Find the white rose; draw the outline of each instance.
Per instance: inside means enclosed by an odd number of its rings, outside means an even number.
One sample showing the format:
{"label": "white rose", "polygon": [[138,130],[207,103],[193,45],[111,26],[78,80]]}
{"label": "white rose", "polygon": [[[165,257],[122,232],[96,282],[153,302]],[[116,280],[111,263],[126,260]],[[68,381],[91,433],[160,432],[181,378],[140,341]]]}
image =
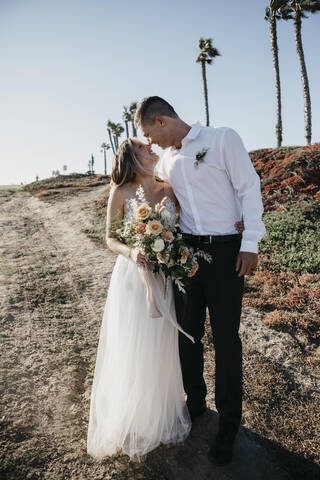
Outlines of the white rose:
{"label": "white rose", "polygon": [[171,218],[171,216],[170,212],[166,209],[165,209],[161,211],[161,217],[164,221],[169,222]]}
{"label": "white rose", "polygon": [[165,248],[165,244],[162,238],[157,238],[154,242],[151,248],[155,252],[160,252]]}

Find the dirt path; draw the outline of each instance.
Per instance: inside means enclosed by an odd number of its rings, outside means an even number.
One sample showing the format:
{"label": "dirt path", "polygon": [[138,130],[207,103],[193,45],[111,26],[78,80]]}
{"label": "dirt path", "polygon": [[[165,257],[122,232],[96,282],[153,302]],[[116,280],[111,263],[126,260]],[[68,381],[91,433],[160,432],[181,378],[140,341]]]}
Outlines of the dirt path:
{"label": "dirt path", "polygon": [[92,207],[93,200],[99,197],[105,187],[98,187],[90,192],[84,192],[55,203],[42,202],[19,189],[0,208],[1,233],[0,248],[1,257],[0,284],[2,343],[1,382],[2,386],[1,401],[2,410],[0,422],[2,431],[0,461],[1,478],[16,480],[35,479],[66,480],[130,479],[161,480],[228,479],[247,480],[284,479],[289,477],[273,452],[260,442],[258,437],[245,428],[251,426],[249,413],[244,415],[245,422],[236,442],[234,460],[228,467],[216,468],[207,462],[206,452],[217,427],[217,419],[214,409],[212,367],[213,361],[210,338],[206,335],[206,374],[208,385],[208,402],[211,409],[197,422],[184,446],[169,449],[161,447],[150,453],[145,463],[137,464],[120,455],[97,462],[86,454],[86,441],[91,385],[100,325],[109,282],[115,258],[112,252],[93,243],[80,229],[93,227],[95,223]]}

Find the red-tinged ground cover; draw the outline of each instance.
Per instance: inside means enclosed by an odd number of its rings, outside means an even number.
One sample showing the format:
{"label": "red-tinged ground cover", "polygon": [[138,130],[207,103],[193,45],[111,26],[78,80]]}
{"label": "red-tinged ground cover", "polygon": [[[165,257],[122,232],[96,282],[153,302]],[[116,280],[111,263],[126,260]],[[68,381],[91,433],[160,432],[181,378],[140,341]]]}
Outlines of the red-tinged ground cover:
{"label": "red-tinged ground cover", "polygon": [[[265,251],[266,241],[269,247],[268,253],[260,253],[258,270],[252,275],[246,277],[246,292],[244,304],[264,312],[264,323],[269,327],[305,335],[310,341],[320,344],[320,272],[315,265],[319,265],[320,225],[319,207],[320,201],[320,143],[308,146],[257,150],[250,153],[253,164],[261,180],[261,188],[265,212],[263,217],[267,230],[266,240],[261,241],[259,249]],[[312,360],[320,366],[320,353]],[[293,269],[288,268],[288,263],[295,264],[295,259],[297,267]],[[306,260],[304,265],[301,258]]]}
{"label": "red-tinged ground cover", "polygon": [[[266,326],[277,330],[289,332],[294,335],[298,334],[308,338],[313,343],[318,344],[320,340],[319,334],[320,328],[320,274],[298,273],[290,271],[282,272],[275,272],[269,271],[266,263],[266,258],[262,255],[260,258],[260,268],[256,271],[254,275],[246,276],[246,291],[243,302],[243,306],[248,306],[264,313],[263,320]],[[312,361],[320,367],[320,351],[309,361]]]}
{"label": "red-tinged ground cover", "polygon": [[278,210],[283,209],[283,204],[290,200],[312,198],[320,201],[320,144],[317,143],[313,145],[300,147],[284,147],[273,149],[263,149],[250,152],[250,156],[254,166],[261,179],[261,185],[263,200],[265,211]]}

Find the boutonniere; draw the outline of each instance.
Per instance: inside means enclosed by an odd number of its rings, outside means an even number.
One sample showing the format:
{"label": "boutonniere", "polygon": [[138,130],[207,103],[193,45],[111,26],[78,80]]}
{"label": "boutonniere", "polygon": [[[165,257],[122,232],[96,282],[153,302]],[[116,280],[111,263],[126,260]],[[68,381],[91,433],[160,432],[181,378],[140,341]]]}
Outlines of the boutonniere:
{"label": "boutonniere", "polygon": [[194,167],[197,168],[198,168],[200,162],[203,162],[205,156],[208,150],[208,148],[203,148],[201,151],[196,154],[196,158],[194,162]]}

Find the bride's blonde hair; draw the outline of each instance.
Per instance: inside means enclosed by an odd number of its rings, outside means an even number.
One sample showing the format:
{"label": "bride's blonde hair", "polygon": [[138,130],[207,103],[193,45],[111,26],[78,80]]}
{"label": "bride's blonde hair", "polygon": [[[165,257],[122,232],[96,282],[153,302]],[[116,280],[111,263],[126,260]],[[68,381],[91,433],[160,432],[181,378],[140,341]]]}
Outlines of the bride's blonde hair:
{"label": "bride's blonde hair", "polygon": [[[130,138],[122,142],[115,154],[113,158],[112,166],[111,179],[111,186],[121,186],[129,182],[134,180],[137,174],[143,175],[150,174],[150,172],[144,168],[134,150],[134,144]],[[155,177],[157,180],[162,182],[163,180],[155,175]]]}

